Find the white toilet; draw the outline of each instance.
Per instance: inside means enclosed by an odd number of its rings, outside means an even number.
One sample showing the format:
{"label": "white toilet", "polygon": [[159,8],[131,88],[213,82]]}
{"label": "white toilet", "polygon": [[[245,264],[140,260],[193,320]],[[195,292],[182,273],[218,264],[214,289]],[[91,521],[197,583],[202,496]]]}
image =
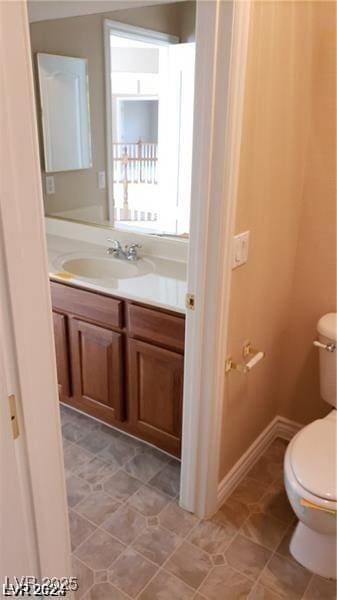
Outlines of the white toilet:
{"label": "white toilet", "polygon": [[336,469],[337,435],[337,393],[336,389],[337,367],[337,352],[336,348],[337,332],[337,313],[329,313],[320,319],[317,326],[319,341],[314,344],[319,345],[320,365],[320,379],[321,397],[328,403],[335,407],[325,418],[317,420],[300,430],[289,443],[285,456],[284,467],[284,476],[286,489],[290,503],[299,520],[290,544],[290,552],[296,560],[312,572],[327,578],[336,578],[336,561],[337,483]]}

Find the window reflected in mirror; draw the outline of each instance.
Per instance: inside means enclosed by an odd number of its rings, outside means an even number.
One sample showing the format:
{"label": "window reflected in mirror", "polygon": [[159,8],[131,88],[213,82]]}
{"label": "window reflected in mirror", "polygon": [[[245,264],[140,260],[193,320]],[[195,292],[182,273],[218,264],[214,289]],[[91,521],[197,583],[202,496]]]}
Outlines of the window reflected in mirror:
{"label": "window reflected in mirror", "polygon": [[155,38],[157,34],[136,28],[106,21],[108,41],[108,110],[112,112],[108,117],[108,142],[112,145],[111,161],[109,166],[111,173],[113,218],[116,227],[150,233],[187,234],[189,229],[193,122],[194,61],[194,43],[178,44],[178,38],[161,35],[159,42]]}

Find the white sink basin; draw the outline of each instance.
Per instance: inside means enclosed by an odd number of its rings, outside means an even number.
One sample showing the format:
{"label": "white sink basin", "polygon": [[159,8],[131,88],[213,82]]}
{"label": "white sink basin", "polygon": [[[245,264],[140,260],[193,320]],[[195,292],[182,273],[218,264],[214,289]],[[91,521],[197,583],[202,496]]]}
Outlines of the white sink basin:
{"label": "white sink basin", "polygon": [[105,258],[97,257],[80,257],[78,258],[72,258],[65,260],[62,264],[63,270],[73,275],[90,279],[125,279],[137,277],[152,272],[154,268],[151,262],[145,259],[140,259],[132,263],[125,260],[109,257]]}

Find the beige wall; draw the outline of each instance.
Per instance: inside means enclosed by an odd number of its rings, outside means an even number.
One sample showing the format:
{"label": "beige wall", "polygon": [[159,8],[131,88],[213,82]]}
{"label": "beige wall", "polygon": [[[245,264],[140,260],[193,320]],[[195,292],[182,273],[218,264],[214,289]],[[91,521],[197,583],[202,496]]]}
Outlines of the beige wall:
{"label": "beige wall", "polygon": [[324,413],[319,396],[317,370],[317,356],[311,347],[315,323],[319,315],[334,308],[335,273],[334,268],[335,243],[334,224],[335,181],[334,110],[335,4],[295,2],[257,2],[252,4],[252,13],[238,204],[236,219],[236,232],[251,230],[251,243],[248,264],[232,272],[229,348],[233,358],[239,360],[242,343],[247,339],[266,353],[266,359],[249,376],[233,372],[227,375],[220,480],[277,413],[305,422]]}
{"label": "beige wall", "polygon": [[181,3],[143,7],[107,13],[36,22],[30,24],[32,53],[43,52],[87,58],[88,60],[93,167],[87,170],[55,174],[56,194],[44,197],[48,214],[64,210],[74,209],[95,204],[102,208],[103,218],[107,218],[107,191],[97,189],[97,172],[103,170],[107,170],[106,156],[104,55],[103,24],[104,19],[108,18],[133,25],[155,30],[180,37],[181,41],[191,41],[194,35],[195,21],[195,2],[189,1]]}
{"label": "beige wall", "polygon": [[307,423],[327,413],[332,408],[320,399],[319,384],[318,352],[312,345],[312,340],[316,338],[316,323],[323,314],[336,311],[336,129],[336,5],[331,2],[321,6],[318,2],[313,5],[314,30],[313,49],[314,55],[311,88],[311,115],[301,217],[292,289],[287,326],[283,337],[282,360],[282,373],[279,391],[279,412],[288,418]]}

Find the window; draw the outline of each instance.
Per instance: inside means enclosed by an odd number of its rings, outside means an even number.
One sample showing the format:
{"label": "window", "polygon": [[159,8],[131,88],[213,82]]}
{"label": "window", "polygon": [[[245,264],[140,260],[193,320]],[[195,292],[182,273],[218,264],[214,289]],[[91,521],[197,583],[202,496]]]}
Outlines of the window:
{"label": "window", "polygon": [[192,149],[195,43],[180,44],[178,39],[159,33],[129,26],[106,20],[105,25],[107,96],[107,134],[109,163],[110,219],[117,228],[129,229],[147,233],[178,235],[188,234],[190,205]]}

